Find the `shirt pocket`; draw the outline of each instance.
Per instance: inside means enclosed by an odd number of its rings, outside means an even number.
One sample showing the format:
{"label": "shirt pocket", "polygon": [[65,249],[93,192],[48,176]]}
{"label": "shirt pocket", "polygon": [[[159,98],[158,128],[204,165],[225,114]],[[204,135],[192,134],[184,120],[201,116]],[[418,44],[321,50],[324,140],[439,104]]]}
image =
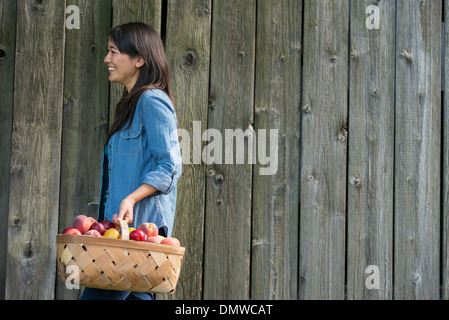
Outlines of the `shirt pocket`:
{"label": "shirt pocket", "polygon": [[118,147],[118,151],[121,156],[130,156],[137,155],[141,151],[142,145],[142,126],[133,126],[127,129],[120,131],[120,137]]}

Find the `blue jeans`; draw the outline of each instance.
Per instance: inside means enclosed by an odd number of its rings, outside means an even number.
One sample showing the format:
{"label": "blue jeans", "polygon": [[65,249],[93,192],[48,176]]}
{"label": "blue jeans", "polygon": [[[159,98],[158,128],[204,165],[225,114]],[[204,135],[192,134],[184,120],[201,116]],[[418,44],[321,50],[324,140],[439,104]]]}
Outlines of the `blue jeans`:
{"label": "blue jeans", "polygon": [[91,288],[85,288],[82,295],[80,300],[154,300],[154,295],[150,293],[136,292],[125,291],[107,290]]}

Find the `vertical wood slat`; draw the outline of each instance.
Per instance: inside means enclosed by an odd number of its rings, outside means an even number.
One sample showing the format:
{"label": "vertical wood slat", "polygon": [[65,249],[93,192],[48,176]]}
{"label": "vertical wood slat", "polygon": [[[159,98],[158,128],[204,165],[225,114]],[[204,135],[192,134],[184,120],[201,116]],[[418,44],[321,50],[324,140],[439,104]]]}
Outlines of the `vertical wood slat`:
{"label": "vertical wood slat", "polygon": [[[268,299],[297,299],[298,231],[298,187],[299,167],[300,102],[302,1],[290,0],[277,1],[259,0],[257,10],[255,121],[255,130],[260,133],[262,128],[266,130],[266,152],[273,161],[273,153],[279,157],[269,164],[268,176],[260,172],[267,169],[268,165],[262,165],[257,157],[254,169],[253,192],[251,275],[251,299],[261,300]],[[274,150],[269,149],[272,137],[278,149]],[[278,130],[277,141],[272,136],[271,130]],[[260,142],[259,135],[255,133],[256,148]],[[258,156],[262,150],[256,149]]]}
{"label": "vertical wood slat", "polygon": [[303,82],[302,145],[300,188],[300,234],[299,299],[344,299],[345,253],[345,227],[347,140],[347,108],[349,1],[345,0],[329,1],[305,1],[304,30]]}
{"label": "vertical wood slat", "polygon": [[[239,142],[234,142],[234,164],[224,164],[225,153],[232,151],[224,149],[221,164],[215,163],[208,166],[208,174],[206,186],[206,203],[204,267],[204,299],[249,299],[251,212],[251,190],[252,168],[249,163],[235,165],[235,157]],[[210,80],[210,104],[208,129],[218,129],[223,137],[209,137],[210,145],[206,146],[207,162],[218,150],[217,144],[224,144],[225,129],[244,131],[253,124],[255,44],[256,1],[214,1],[212,11],[211,73]],[[215,139],[221,139],[218,143]],[[212,147],[211,153],[208,147]]]}
{"label": "vertical wood slat", "polygon": [[441,38],[442,34],[441,1],[420,1],[398,0],[397,15],[397,52],[396,116],[395,195],[395,206],[394,299],[439,299],[439,288],[440,208],[441,104]]}
{"label": "vertical wood slat", "polygon": [[8,226],[6,222],[8,218],[10,176],[11,144],[11,137],[13,116],[14,78],[14,62],[16,23],[16,1],[0,0],[0,82],[2,85],[0,87],[0,148],[1,152],[0,159],[0,221],[5,222],[0,224],[0,264],[0,300],[4,300],[5,296],[6,274],[7,248],[6,245],[7,242]]}
{"label": "vertical wood slat", "polygon": [[204,162],[194,160],[194,153],[201,155],[201,140],[199,147],[194,140],[193,121],[199,121],[201,129],[200,136],[207,128],[210,52],[211,8],[211,1],[195,0],[177,0],[168,2],[167,19],[166,49],[172,78],[172,85],[181,135],[181,151],[184,157],[190,155],[189,159],[183,163],[183,172],[178,184],[177,192],[178,198],[173,236],[177,237],[186,248],[186,252],[181,274],[176,291],[169,299],[198,300],[202,298],[202,288],[204,228],[205,181],[206,169]]}
{"label": "vertical wood slat", "polygon": [[[109,31],[111,23],[111,0],[96,1],[82,0],[73,0],[66,4],[80,7],[80,30],[72,29],[66,31],[63,127],[63,146],[61,152],[61,174],[59,232],[71,225],[76,215],[83,214],[97,218],[101,178],[101,154],[108,129],[109,107],[109,84],[107,67],[103,60],[106,52]],[[58,299],[70,299],[77,298],[80,290],[67,290],[64,283],[60,282],[58,277],[56,294]]]}
{"label": "vertical wood slat", "polygon": [[449,22],[449,4],[448,0],[444,0],[444,36],[445,42],[442,44],[445,54],[443,58],[444,85],[443,118],[443,150],[442,156],[443,158],[442,201],[443,199],[441,210],[442,219],[443,227],[442,225],[443,238],[441,251],[442,255],[442,298],[449,301],[449,256],[448,252],[449,244],[449,168]]}
{"label": "vertical wood slat", "polygon": [[11,162],[7,268],[6,299],[54,299],[55,270],[53,266],[56,256],[55,238],[57,231],[59,192],[62,110],[65,18],[65,1],[17,1],[17,24],[14,105]]}
{"label": "vertical wood slat", "polygon": [[[161,22],[162,0],[135,0],[131,1],[125,0],[112,0],[113,12],[112,27],[130,22],[142,22],[151,26],[154,30],[160,34],[161,28]],[[124,86],[116,83],[110,83],[110,119],[109,123],[111,127],[114,120],[116,107],[123,94]]]}
{"label": "vertical wood slat", "polygon": [[[349,124],[348,201],[347,299],[392,299],[393,251],[393,193],[394,161],[394,140],[395,32],[395,3],[383,2],[378,3],[380,24],[380,29],[367,29],[366,20],[370,14],[366,14],[366,9],[372,2],[368,1],[353,1],[351,6],[350,91]],[[368,266],[375,266],[379,268],[375,275],[380,281],[378,289],[368,288],[365,282],[370,273],[365,273]]]}

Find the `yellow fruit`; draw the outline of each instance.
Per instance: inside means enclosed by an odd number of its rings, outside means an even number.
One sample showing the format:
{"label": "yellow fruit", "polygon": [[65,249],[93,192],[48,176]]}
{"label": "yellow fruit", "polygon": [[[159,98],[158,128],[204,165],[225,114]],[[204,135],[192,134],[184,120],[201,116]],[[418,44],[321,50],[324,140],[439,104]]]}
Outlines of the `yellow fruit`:
{"label": "yellow fruit", "polygon": [[109,229],[105,232],[103,236],[108,238],[112,238],[119,239],[121,238],[120,234],[118,230],[114,228],[111,228]]}
{"label": "yellow fruit", "polygon": [[135,228],[131,227],[129,227],[129,232],[130,234],[133,230],[137,230]]}

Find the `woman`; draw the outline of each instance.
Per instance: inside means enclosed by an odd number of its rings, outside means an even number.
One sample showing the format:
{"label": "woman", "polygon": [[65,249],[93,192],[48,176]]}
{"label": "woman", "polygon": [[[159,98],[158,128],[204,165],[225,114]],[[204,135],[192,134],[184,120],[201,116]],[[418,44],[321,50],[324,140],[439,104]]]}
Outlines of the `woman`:
{"label": "woman", "polygon": [[[115,114],[115,120],[106,141],[102,161],[102,182],[98,220],[110,220],[118,226],[121,218],[134,227],[146,222],[153,222],[160,228],[158,233],[170,237],[173,226],[176,204],[176,186],[181,173],[182,163],[177,131],[177,119],[171,90],[168,63],[160,36],[148,25],[141,23],[129,23],[112,28],[108,45],[108,53],[104,60],[109,70],[109,80],[124,85],[124,94],[117,106]],[[114,299],[118,300],[131,299],[153,300],[153,294],[85,288],[81,299]]]}

